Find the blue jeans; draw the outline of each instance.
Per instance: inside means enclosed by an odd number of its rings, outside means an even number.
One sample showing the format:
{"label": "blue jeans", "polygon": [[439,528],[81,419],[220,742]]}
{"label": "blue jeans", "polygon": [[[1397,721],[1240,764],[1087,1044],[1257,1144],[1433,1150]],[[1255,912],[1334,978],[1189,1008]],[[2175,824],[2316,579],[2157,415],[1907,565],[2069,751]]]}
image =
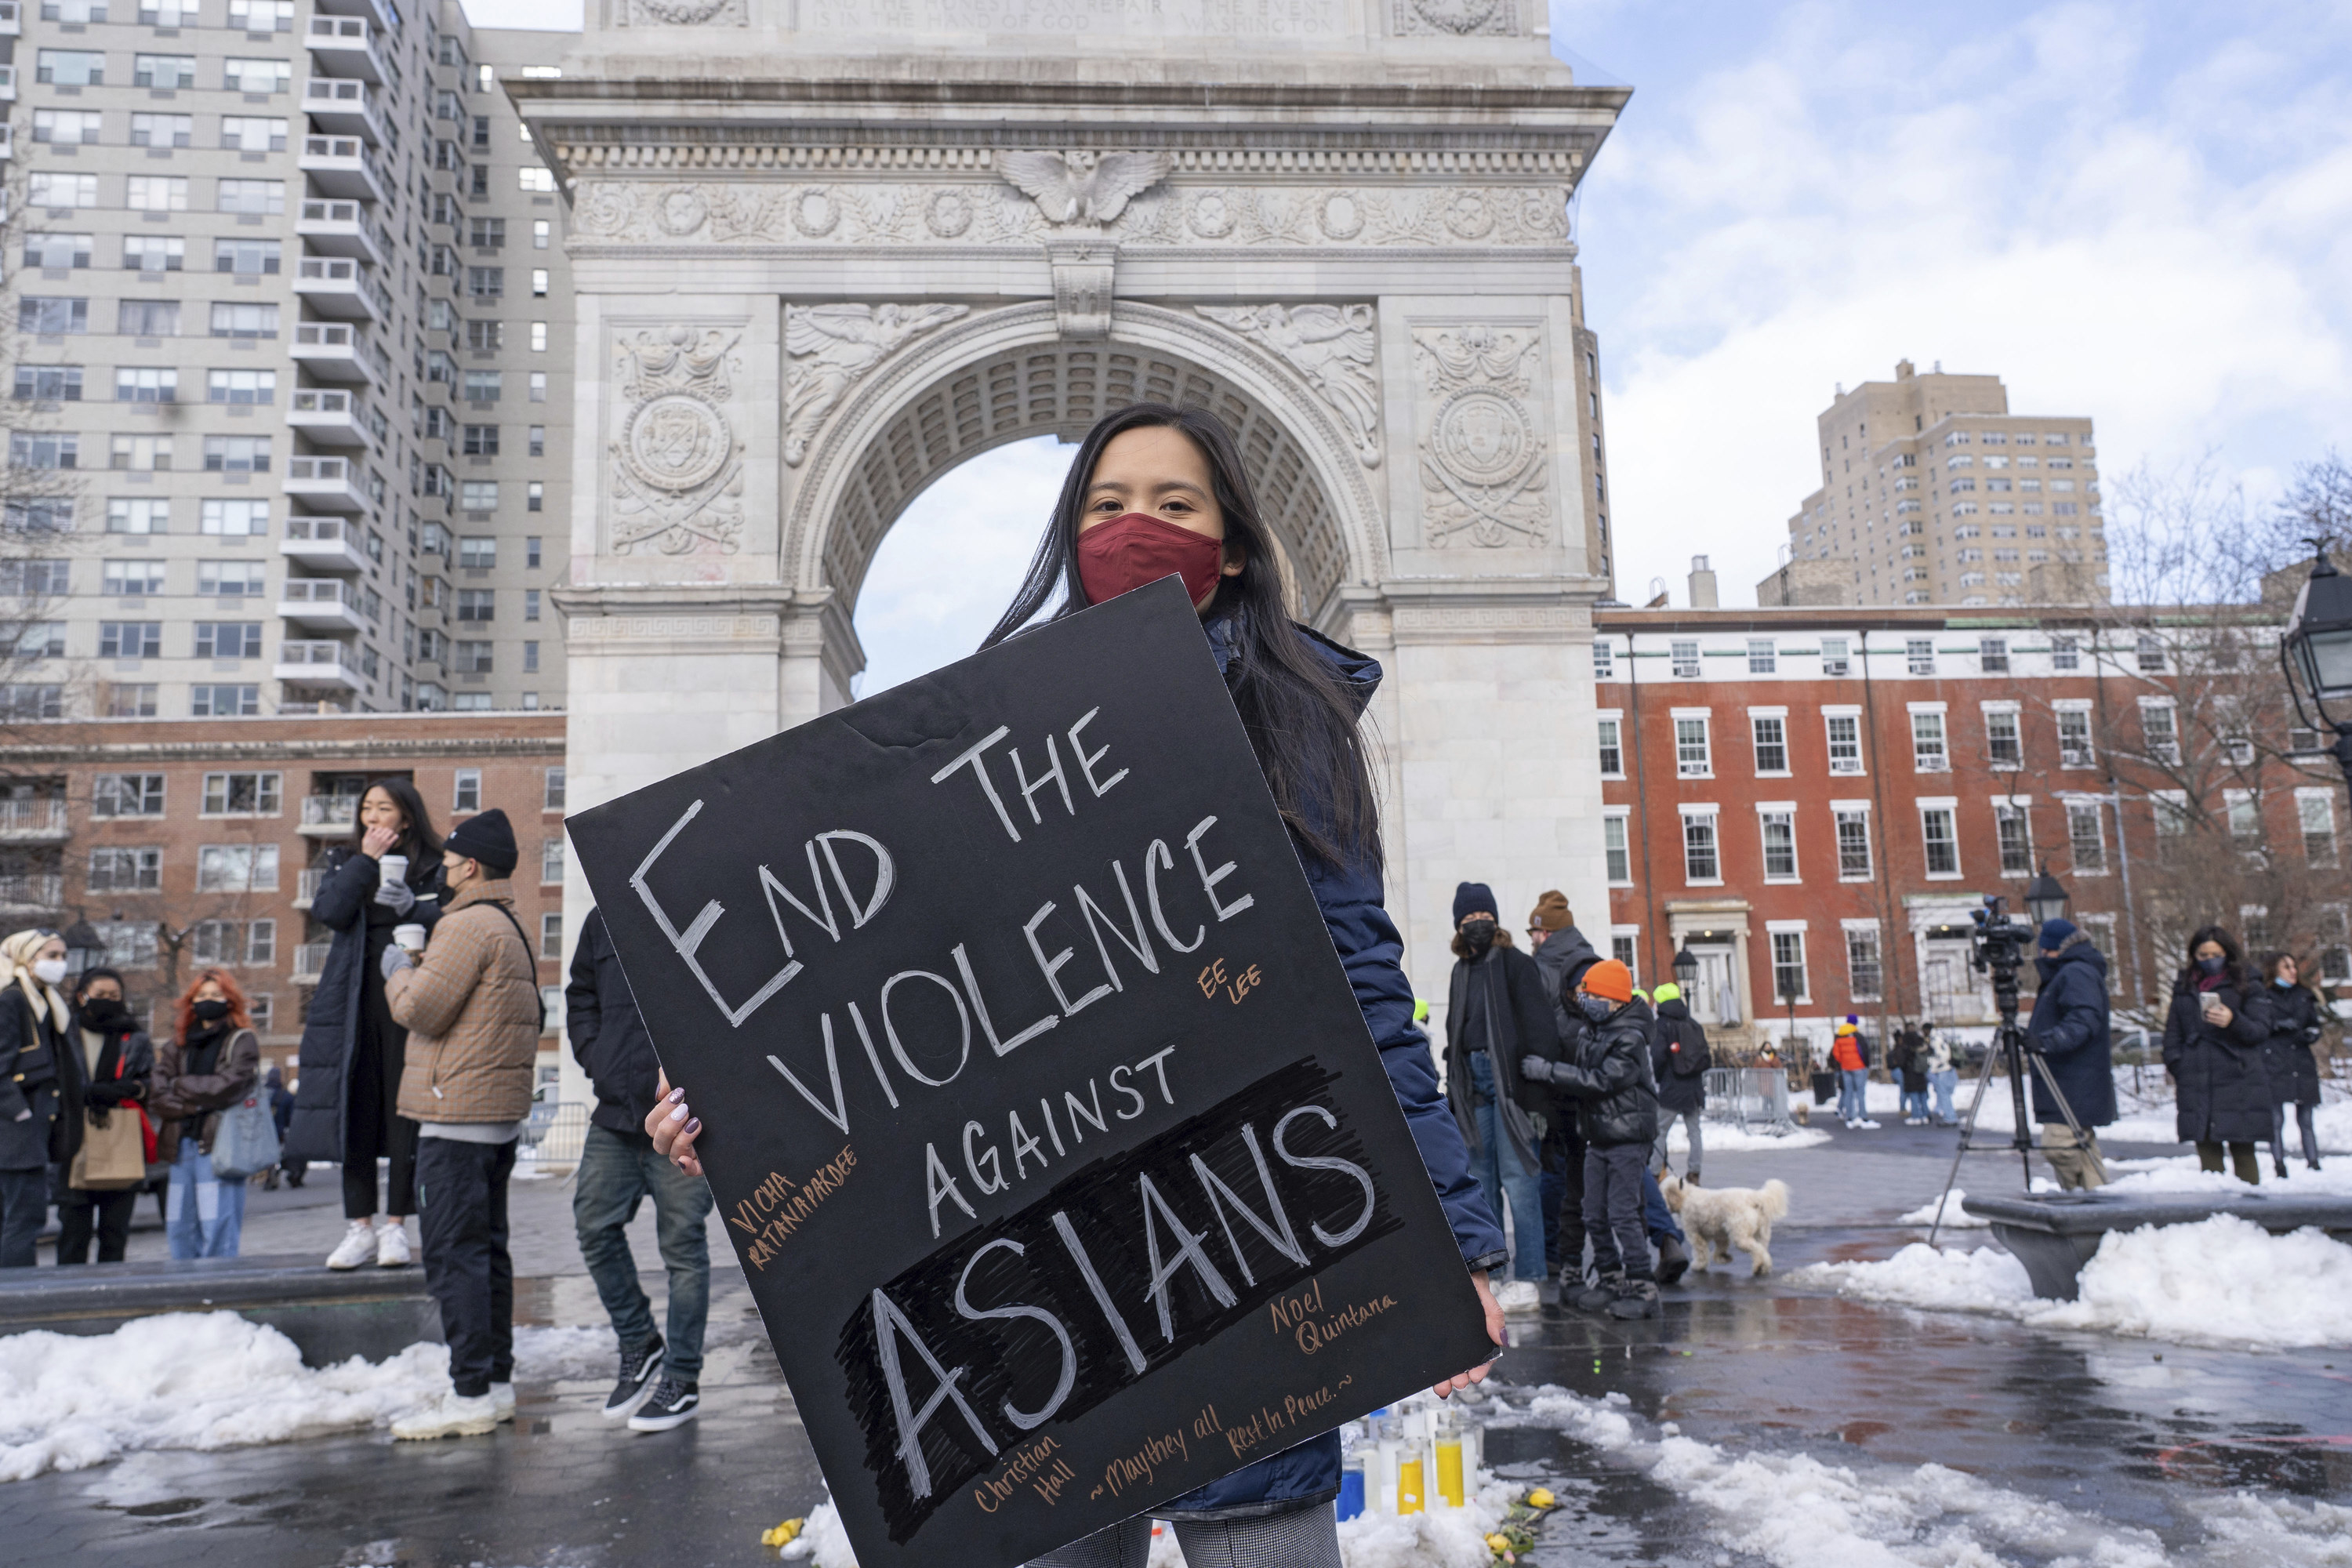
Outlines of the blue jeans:
{"label": "blue jeans", "polygon": [[1840,1110],[1842,1118],[1850,1123],[1867,1119],[1867,1098],[1866,1091],[1869,1077],[1867,1069],[1840,1069]]}
{"label": "blue jeans", "polygon": [[706,1219],[714,1200],[706,1181],[688,1175],[653,1151],[650,1139],[591,1124],[583,1144],[573,1203],[575,1227],[582,1253],[621,1346],[625,1350],[645,1344],[656,1332],[650,1300],[642,1288],[625,1230],[647,1195],[654,1202],[657,1241],[667,1276],[668,1301],[664,1370],[685,1382],[698,1380],[709,1304],[709,1266]]}
{"label": "blue jeans", "polygon": [[1473,1086],[1481,1100],[1475,1112],[1480,1145],[1473,1153],[1473,1169],[1492,1211],[1500,1215],[1507,1196],[1513,1230],[1512,1279],[1538,1283],[1547,1278],[1539,1170],[1523,1165],[1502,1124],[1500,1107],[1495,1100],[1496,1079],[1487,1053],[1470,1052]]}
{"label": "blue jeans", "polygon": [[244,1180],[225,1181],[216,1177],[211,1161],[194,1138],[183,1137],[170,1174],[166,1201],[166,1227],[170,1256],[173,1260],[238,1257],[246,1197]]}
{"label": "blue jeans", "polygon": [[1957,1068],[1948,1068],[1930,1072],[1927,1077],[1935,1097],[1935,1116],[1939,1122],[1949,1123],[1955,1120],[1954,1098],[1958,1076]]}

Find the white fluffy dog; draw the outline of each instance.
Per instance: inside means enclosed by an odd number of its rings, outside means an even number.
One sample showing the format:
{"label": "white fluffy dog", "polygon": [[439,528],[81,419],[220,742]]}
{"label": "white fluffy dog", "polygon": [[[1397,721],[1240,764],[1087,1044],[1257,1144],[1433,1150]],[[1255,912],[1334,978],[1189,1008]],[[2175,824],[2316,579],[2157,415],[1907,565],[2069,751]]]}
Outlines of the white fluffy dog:
{"label": "white fluffy dog", "polygon": [[1718,1252],[1727,1263],[1735,1249],[1747,1253],[1754,1264],[1754,1278],[1770,1275],[1773,1263],[1769,1249],[1772,1223],[1789,1214],[1789,1188],[1779,1179],[1769,1180],[1761,1189],[1729,1188],[1715,1189],[1688,1185],[1672,1173],[1661,1177],[1663,1193],[1669,1208],[1677,1215],[1688,1238],[1695,1269],[1706,1270]]}

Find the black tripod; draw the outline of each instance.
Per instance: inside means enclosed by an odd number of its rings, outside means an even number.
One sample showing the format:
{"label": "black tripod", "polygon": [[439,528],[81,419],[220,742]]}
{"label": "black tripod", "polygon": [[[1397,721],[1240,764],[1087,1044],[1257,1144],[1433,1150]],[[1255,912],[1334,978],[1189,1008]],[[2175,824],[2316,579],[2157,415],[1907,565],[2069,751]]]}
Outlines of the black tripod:
{"label": "black tripod", "polygon": [[2018,1023],[2020,952],[2015,941],[1987,937],[1980,929],[1972,932],[1971,966],[1991,976],[2000,1023],[1962,1126],[1960,1139],[1927,1241],[1934,1246],[1963,1157],[1979,1147],[1975,1141],[1977,1119],[1997,1063],[2007,1066],[2013,1112],[2013,1131],[2008,1145],[2021,1157],[2026,1191],[2032,1191],[2031,1156],[2035,1147],[2031,1129],[2024,1065],[2030,1061],[2057,1106],[2079,1149],[2084,1146],[2083,1131],[2044,1058],[2028,1048],[2024,1032]]}

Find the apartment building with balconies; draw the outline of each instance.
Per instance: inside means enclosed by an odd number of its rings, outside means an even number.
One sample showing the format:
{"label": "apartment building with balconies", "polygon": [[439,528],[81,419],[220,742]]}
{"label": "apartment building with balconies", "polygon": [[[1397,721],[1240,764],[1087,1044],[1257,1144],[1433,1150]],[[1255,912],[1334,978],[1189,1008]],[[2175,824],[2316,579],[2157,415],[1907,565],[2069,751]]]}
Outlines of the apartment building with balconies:
{"label": "apartment building with balconies", "polygon": [[4,594],[43,593],[41,658],[11,660],[2,708],[16,719],[189,717],[562,706],[562,644],[543,594],[564,568],[566,444],[548,412],[569,406],[569,309],[558,200],[498,80],[552,54],[545,35],[476,35],[453,0],[408,13],[378,0],[0,0],[0,105],[8,100],[24,198],[8,226],[17,353],[7,374],[13,463],[42,474],[41,499],[25,503]]}

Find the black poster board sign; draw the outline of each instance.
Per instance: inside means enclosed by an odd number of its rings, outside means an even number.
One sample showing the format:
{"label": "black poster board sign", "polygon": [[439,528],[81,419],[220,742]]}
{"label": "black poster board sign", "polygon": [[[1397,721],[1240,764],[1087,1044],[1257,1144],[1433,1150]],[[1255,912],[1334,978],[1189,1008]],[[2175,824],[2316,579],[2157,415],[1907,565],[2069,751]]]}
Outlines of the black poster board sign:
{"label": "black poster board sign", "polygon": [[1023,1563],[1477,1363],[1492,1352],[1474,1289],[1195,615],[1171,578],[573,817],[568,826],[663,1063],[706,1125],[698,1145],[721,1214],[862,1565]]}

